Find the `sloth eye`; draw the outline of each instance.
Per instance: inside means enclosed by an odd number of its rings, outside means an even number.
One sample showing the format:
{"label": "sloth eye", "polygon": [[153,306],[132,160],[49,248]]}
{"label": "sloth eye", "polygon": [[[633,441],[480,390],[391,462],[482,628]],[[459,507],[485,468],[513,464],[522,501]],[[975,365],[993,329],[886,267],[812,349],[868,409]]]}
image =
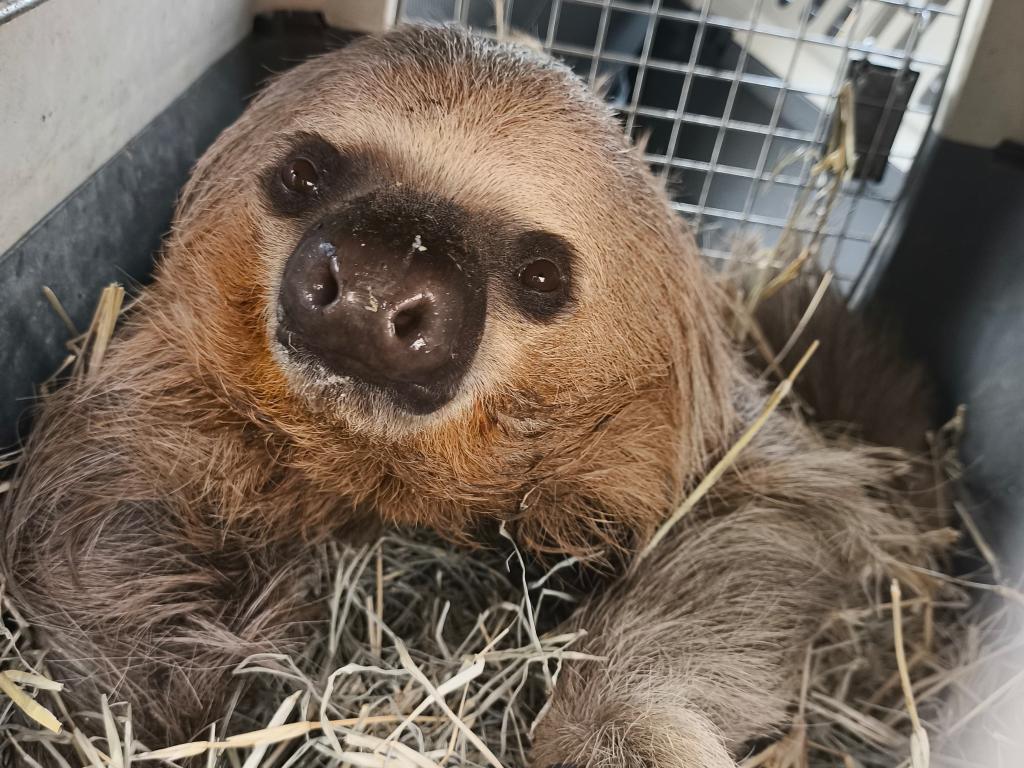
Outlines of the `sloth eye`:
{"label": "sloth eye", "polygon": [[560,289],[563,283],[562,277],[558,267],[555,263],[547,259],[539,258],[523,266],[518,273],[518,279],[525,288],[538,293],[550,293]]}
{"label": "sloth eye", "polygon": [[281,171],[282,183],[291,191],[302,194],[308,194],[316,191],[320,180],[320,175],[314,163],[307,158],[299,157],[285,164]]}
{"label": "sloth eye", "polygon": [[351,181],[356,165],[351,156],[344,155],[333,144],[317,134],[309,133],[299,133],[283,139],[286,143],[280,154],[265,167],[260,176],[264,199],[269,212],[274,215],[291,218],[304,218],[341,192],[346,181]]}
{"label": "sloth eye", "polygon": [[545,323],[550,322],[570,311],[577,302],[577,292],[574,278],[576,255],[570,243],[560,236],[541,230],[532,230],[520,234],[512,244],[511,255],[515,260],[509,263],[509,286],[514,306],[529,320]]}

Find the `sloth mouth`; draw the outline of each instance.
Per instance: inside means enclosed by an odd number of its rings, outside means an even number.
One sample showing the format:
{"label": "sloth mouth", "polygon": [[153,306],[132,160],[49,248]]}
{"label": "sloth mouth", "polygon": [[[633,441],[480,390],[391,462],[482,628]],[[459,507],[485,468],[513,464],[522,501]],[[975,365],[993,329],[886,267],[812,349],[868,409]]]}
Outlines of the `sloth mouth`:
{"label": "sloth mouth", "polygon": [[320,356],[297,343],[284,323],[280,323],[275,336],[280,350],[302,379],[302,389],[312,389],[320,398],[341,399],[355,406],[354,400],[363,402],[366,410],[372,413],[382,400],[401,413],[417,416],[429,415],[451,402],[458,390],[458,380],[462,377],[442,376],[434,381],[403,381],[383,378],[359,360],[349,356],[342,356],[338,361],[341,365],[337,368],[328,368]]}

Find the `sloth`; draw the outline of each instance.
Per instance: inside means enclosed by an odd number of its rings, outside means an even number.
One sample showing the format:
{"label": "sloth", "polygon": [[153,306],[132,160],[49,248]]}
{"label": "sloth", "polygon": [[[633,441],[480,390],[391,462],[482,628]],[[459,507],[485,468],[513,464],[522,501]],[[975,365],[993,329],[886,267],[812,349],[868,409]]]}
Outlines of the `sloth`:
{"label": "sloth", "polygon": [[[501,524],[536,558],[575,554],[607,575],[568,622],[588,632],[582,650],[606,660],[567,663],[533,739],[536,766],[733,766],[744,745],[786,727],[808,644],[836,607],[862,602],[864,580],[939,558],[938,514],[897,488],[891,452],[868,444],[920,449],[927,409],[917,376],[830,298],[804,333],[824,343],[805,374],[800,394],[818,418],[858,424],[863,445],[827,438],[792,410],[777,411],[710,492],[638,566],[628,566],[653,533],[762,411],[767,389],[727,331],[728,301],[702,261],[694,238],[606,105],[566,68],[524,47],[481,39],[459,29],[409,27],[359,41],[280,75],[200,159],[183,193],[152,284],[143,290],[99,368],[44,401],[0,522],[0,564],[10,599],[44,635],[49,666],[81,697],[105,690],[134,704],[144,737],[158,744],[190,739],[212,719],[222,678],[249,653],[289,647],[305,629],[307,602],[299,575],[320,541],[365,541],[390,524],[428,528],[470,546]],[[781,346],[804,309],[783,293],[762,305],[764,332]]]}

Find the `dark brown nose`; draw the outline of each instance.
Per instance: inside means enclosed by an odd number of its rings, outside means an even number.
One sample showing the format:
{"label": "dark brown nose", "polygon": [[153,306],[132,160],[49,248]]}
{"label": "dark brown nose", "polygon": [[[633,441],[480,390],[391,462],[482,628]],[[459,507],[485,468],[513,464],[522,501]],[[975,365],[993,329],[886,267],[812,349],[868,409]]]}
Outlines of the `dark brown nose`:
{"label": "dark brown nose", "polygon": [[451,397],[452,391],[474,351],[483,323],[483,290],[463,248],[450,237],[433,235],[426,231],[382,234],[349,225],[347,216],[321,223],[308,232],[287,262],[280,289],[281,320],[277,339],[289,349],[313,357],[330,372],[383,388],[409,410],[423,413],[435,409]]}

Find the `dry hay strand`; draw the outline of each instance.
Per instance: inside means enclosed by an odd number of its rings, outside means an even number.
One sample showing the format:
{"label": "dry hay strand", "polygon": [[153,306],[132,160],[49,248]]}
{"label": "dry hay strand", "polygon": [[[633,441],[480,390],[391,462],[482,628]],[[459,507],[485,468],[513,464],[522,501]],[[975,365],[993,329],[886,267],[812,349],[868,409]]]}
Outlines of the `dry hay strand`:
{"label": "dry hay strand", "polygon": [[686,498],[657,530],[639,554],[633,564],[636,568],[650,554],[681,519],[691,512],[735,462],[741,453],[761,430],[791,391],[796,378],[819,347],[819,343],[816,339],[808,348],[789,374],[779,383],[767,400],[760,413]]}
{"label": "dry hay strand", "polygon": [[39,386],[40,395],[45,396],[61,381],[61,377],[69,370],[72,377],[86,378],[101,365],[123,307],[125,292],[121,284],[111,283],[102,290],[89,326],[85,332],[79,332],[57,296],[47,285],[42,288],[43,295],[71,334],[65,345],[69,353],[54,373]]}

